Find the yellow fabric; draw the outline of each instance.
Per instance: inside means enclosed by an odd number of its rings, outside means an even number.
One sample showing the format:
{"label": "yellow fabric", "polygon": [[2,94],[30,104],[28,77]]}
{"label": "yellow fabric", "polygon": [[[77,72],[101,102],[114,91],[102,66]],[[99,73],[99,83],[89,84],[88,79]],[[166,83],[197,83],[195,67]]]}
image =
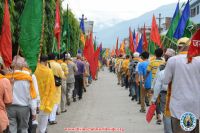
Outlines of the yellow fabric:
{"label": "yellow fabric", "polygon": [[1,74],[0,75],[0,79],[4,78],[6,77]]}
{"label": "yellow fabric", "polygon": [[81,33],[80,39],[83,44],[84,47],[85,45],[85,37],[83,33]]}
{"label": "yellow fabric", "polygon": [[52,70],[45,66],[41,64],[38,64],[37,68],[35,72],[35,75],[37,79],[39,91],[40,97],[40,110],[41,110],[47,113],[51,113],[55,104],[55,94],[57,90],[55,84],[54,80],[54,76]]}
{"label": "yellow fabric", "polygon": [[163,64],[165,64],[165,61],[163,60],[158,60],[157,59],[150,61],[150,62],[147,68],[147,71],[151,71],[152,73],[152,78],[154,79],[156,75],[158,67]]}
{"label": "yellow fabric", "polygon": [[168,86],[168,89],[166,99],[166,104],[164,114],[166,117],[170,117],[171,115],[169,106],[170,102],[171,92],[172,88],[170,87],[172,87],[172,83],[171,82]]}
{"label": "yellow fabric", "polygon": [[64,79],[67,79],[67,76],[69,72],[68,71],[68,65],[64,62],[61,60],[56,61],[60,64],[62,69],[64,73]]}
{"label": "yellow fabric", "polygon": [[143,62],[143,60],[141,58],[137,57],[132,59],[139,62]]}
{"label": "yellow fabric", "polygon": [[[54,75],[61,78],[64,78],[64,73],[60,64],[53,60],[52,59],[49,63],[51,67],[51,71],[52,70]],[[57,88],[55,94],[55,102],[56,104],[60,104],[61,98],[61,86],[57,87],[55,88]]]}
{"label": "yellow fabric", "polygon": [[130,61],[129,59],[125,59],[122,63],[122,69],[125,74],[129,73],[128,72],[129,65]]}
{"label": "yellow fabric", "polygon": [[189,52],[186,51],[182,51],[184,52],[180,52],[179,54],[187,54]]}
{"label": "yellow fabric", "polygon": [[30,95],[32,99],[35,99],[37,97],[37,93],[36,92],[32,81],[32,77],[29,75],[22,72],[16,72],[7,74],[6,75],[5,77],[9,79],[15,78],[13,79],[18,80],[26,80],[30,82]]}

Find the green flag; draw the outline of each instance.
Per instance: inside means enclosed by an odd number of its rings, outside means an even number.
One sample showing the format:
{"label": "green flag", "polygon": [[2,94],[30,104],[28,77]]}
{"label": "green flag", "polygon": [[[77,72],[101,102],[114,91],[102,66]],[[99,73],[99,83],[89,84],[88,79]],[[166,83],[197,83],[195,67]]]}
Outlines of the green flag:
{"label": "green flag", "polygon": [[189,19],[186,25],[186,26],[183,37],[188,37],[189,39],[192,35],[192,31],[194,28],[194,26],[191,20]]}
{"label": "green flag", "polygon": [[97,47],[96,37],[95,36],[94,45],[94,51],[96,51]]}
{"label": "green flag", "polygon": [[171,23],[170,27],[166,35],[168,38],[173,39],[173,36],[175,32],[178,25],[181,14],[180,16],[179,5],[179,4],[178,2],[176,10],[174,14],[174,16]]}
{"label": "green flag", "polygon": [[130,50],[128,46],[126,49],[126,55],[130,55]]}
{"label": "green flag", "polygon": [[43,7],[43,1],[41,0],[26,0],[26,3],[22,14],[20,18],[20,27],[19,44],[22,51],[23,56],[24,56],[29,67],[32,70],[33,74],[37,66],[38,58],[40,51],[40,44],[42,29],[42,21],[43,13],[42,15]]}
{"label": "green flag", "polygon": [[66,52],[66,48],[67,36],[67,22],[66,21],[67,19],[64,15],[63,22],[62,32],[61,41],[61,48],[60,52],[62,53]]}
{"label": "green flag", "polygon": [[151,55],[154,55],[156,49],[160,47],[153,42],[154,41],[149,41],[148,50]]}

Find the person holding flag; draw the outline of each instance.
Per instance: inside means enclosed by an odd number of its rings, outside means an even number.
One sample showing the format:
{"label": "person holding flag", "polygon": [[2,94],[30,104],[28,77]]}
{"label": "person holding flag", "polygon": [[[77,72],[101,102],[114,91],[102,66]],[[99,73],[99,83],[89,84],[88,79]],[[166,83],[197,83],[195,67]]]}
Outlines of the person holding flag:
{"label": "person holding flag", "polygon": [[168,103],[165,104],[170,106],[167,108],[170,109],[172,124],[172,129],[173,133],[187,133],[183,130],[180,125],[180,120],[181,120],[184,113],[188,112],[194,114],[196,118],[195,120],[196,124],[195,128],[192,130],[187,132],[188,133],[199,133],[199,124],[200,110],[199,106],[200,100],[200,95],[199,91],[200,87],[199,81],[200,77],[200,57],[193,57],[192,63],[188,63],[187,56],[187,52],[190,44],[190,40],[187,38],[182,38],[178,40],[179,55],[170,58],[167,63],[166,66],[164,75],[165,75],[163,82],[168,85],[169,83],[169,88],[171,88],[169,91],[170,94],[168,98]]}

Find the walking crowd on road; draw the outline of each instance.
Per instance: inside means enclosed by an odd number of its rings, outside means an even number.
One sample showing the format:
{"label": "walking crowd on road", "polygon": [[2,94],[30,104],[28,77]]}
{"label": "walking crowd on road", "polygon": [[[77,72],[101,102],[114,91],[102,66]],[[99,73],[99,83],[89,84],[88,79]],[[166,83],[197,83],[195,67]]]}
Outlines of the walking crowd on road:
{"label": "walking crowd on road", "polygon": [[[189,46],[189,39],[181,38],[178,42],[178,51],[173,51],[175,50],[169,48],[164,51],[160,48],[155,50],[155,56],[151,55],[147,52],[143,52],[140,54],[137,52],[133,53],[133,55],[120,55],[117,57],[112,57],[108,59],[108,64],[110,72],[116,73],[117,77],[117,84],[126,89],[129,90],[129,95],[132,101],[136,101],[141,108],[139,112],[143,113],[147,113],[147,107],[153,105],[157,106],[156,107],[154,115],[156,116],[156,124],[160,125],[164,124],[164,133],[199,133],[200,94],[199,91],[200,86],[199,82],[200,76],[200,57],[195,57],[192,62],[193,63],[188,64],[187,53]],[[185,129],[181,126],[184,125],[191,128],[194,123],[193,129],[189,131],[183,130]],[[190,112],[196,119],[189,116],[183,117],[186,112]]]}
{"label": "walking crowd on road", "polygon": [[87,91],[87,87],[92,83],[90,72],[90,66],[87,60],[78,53],[76,58],[72,58],[70,54],[66,54],[60,55],[58,57],[54,54],[45,55],[41,55],[40,60],[37,66],[35,73],[32,73],[27,64],[25,59],[22,56],[18,55],[14,57],[12,65],[12,69],[4,69],[4,63],[2,57],[0,57],[0,99],[0,133],[44,133],[48,132],[47,127],[51,125],[57,124],[56,118],[63,113],[67,112],[67,108],[69,107],[72,102],[77,102],[77,100],[81,100],[83,97],[83,93]]}

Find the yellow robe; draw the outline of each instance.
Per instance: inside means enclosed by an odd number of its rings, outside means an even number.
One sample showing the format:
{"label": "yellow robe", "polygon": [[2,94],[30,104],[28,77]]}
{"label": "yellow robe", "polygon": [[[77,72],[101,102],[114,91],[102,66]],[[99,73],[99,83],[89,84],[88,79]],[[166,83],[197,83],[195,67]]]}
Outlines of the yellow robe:
{"label": "yellow robe", "polygon": [[128,74],[128,70],[130,61],[129,59],[125,59],[122,64],[122,69],[124,74],[125,72],[126,76]]}
{"label": "yellow robe", "polygon": [[45,66],[41,64],[38,64],[37,68],[35,72],[35,75],[37,79],[39,92],[40,96],[40,101],[41,99],[40,106],[40,110],[44,111],[46,113],[51,113],[53,108],[55,104],[55,94],[57,90],[56,85],[55,87],[54,76],[52,70]]}
{"label": "yellow robe", "polygon": [[62,69],[64,73],[64,79],[67,79],[68,71],[68,67],[66,63],[61,60],[56,61],[60,64]]}
{"label": "yellow robe", "polygon": [[[58,77],[63,78],[64,78],[64,73],[60,64],[53,60],[52,59],[49,63],[52,71],[53,71],[53,74]],[[61,86],[55,88],[57,88],[55,95],[55,102],[56,104],[60,104],[61,100]]]}

